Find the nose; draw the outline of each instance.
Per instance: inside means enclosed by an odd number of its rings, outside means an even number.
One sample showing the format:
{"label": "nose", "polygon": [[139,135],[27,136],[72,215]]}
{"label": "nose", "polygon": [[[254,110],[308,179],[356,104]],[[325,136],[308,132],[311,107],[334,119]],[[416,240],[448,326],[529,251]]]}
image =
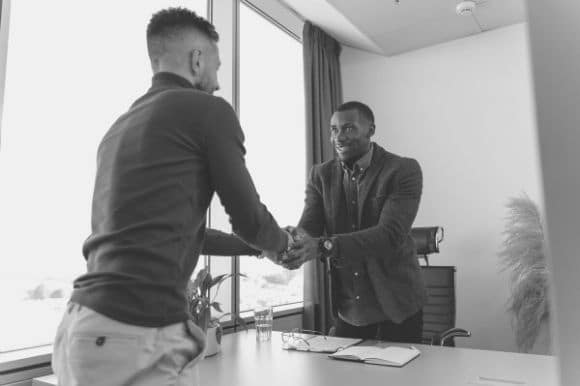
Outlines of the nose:
{"label": "nose", "polygon": [[335,136],[335,140],[340,143],[340,142],[344,142],[347,138],[346,134],[343,130],[339,130],[336,134]]}

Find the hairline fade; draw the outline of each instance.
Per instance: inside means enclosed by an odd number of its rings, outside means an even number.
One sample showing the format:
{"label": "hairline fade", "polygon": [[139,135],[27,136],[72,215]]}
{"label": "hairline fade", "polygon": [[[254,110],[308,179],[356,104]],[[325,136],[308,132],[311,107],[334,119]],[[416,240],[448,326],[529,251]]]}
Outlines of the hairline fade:
{"label": "hairline fade", "polygon": [[185,8],[179,7],[171,7],[159,11],[153,14],[148,24],[146,33],[148,53],[151,59],[162,55],[165,48],[165,42],[178,38],[186,32],[194,31],[206,38],[211,42],[215,43],[219,41],[219,35],[212,24],[202,17],[198,16],[195,12]]}

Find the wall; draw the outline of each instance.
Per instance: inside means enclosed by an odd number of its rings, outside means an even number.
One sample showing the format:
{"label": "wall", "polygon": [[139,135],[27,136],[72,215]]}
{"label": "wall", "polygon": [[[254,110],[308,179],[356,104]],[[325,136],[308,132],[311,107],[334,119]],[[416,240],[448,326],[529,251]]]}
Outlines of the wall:
{"label": "wall", "polygon": [[416,158],[422,166],[424,175],[423,197],[415,226],[440,225],[444,227],[446,238],[441,247],[441,254],[431,257],[432,264],[457,266],[457,325],[471,330],[473,336],[468,339],[456,339],[459,346],[509,351],[516,351],[514,336],[505,307],[509,294],[507,274],[499,269],[497,253],[500,248],[507,199],[525,192],[536,202],[542,203],[538,155],[526,25],[520,24],[388,58],[345,47],[341,57],[345,100],[360,100],[369,104],[376,114],[377,132],[374,140],[392,152]]}
{"label": "wall", "polygon": [[580,66],[580,48],[578,44],[580,9],[580,3],[563,0],[544,1],[540,0],[530,0],[528,4],[536,97],[538,129],[541,154],[550,250],[549,266],[553,275],[553,289],[551,293],[556,302],[552,323],[556,343],[555,351],[559,358],[560,385],[578,385],[580,374],[578,359],[580,355],[580,334],[578,328],[580,321],[580,310],[578,300],[580,296],[578,246],[578,230],[580,226],[580,207],[577,200],[580,195],[580,151],[580,131],[577,126],[580,120],[580,78],[577,71]]}

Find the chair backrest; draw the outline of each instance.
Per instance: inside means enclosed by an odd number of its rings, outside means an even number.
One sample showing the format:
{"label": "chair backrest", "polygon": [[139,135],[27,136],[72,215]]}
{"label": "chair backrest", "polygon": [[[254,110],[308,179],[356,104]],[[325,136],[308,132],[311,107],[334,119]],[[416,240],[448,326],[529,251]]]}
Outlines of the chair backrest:
{"label": "chair backrest", "polygon": [[[421,269],[427,292],[427,301],[423,309],[423,343],[428,344],[438,344],[434,340],[438,339],[439,334],[451,328],[455,327],[456,313],[455,284],[455,266],[422,266]],[[453,338],[445,341],[445,345],[454,346]]]}
{"label": "chair backrest", "polygon": [[426,255],[439,252],[439,244],[443,241],[444,237],[444,228],[439,226],[432,226],[430,227],[415,227],[411,229],[411,235],[414,241],[416,249],[416,253],[419,255]]}

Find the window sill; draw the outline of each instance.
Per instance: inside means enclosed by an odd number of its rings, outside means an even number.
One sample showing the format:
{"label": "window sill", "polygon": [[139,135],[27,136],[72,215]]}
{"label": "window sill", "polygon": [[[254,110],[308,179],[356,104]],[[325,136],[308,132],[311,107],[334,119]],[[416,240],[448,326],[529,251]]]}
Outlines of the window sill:
{"label": "window sill", "polygon": [[[295,303],[287,304],[273,307],[273,316],[274,320],[294,315],[302,314],[304,310],[304,302],[297,302]],[[240,326],[232,321],[228,321],[226,322],[221,322],[225,334],[237,331]],[[254,324],[253,315],[253,310],[240,312],[240,316],[243,318],[247,325],[251,326]]]}
{"label": "window sill", "polygon": [[2,384],[20,381],[46,375],[52,373],[50,365],[52,353],[52,345],[46,345],[37,347],[0,353],[0,377]]}

